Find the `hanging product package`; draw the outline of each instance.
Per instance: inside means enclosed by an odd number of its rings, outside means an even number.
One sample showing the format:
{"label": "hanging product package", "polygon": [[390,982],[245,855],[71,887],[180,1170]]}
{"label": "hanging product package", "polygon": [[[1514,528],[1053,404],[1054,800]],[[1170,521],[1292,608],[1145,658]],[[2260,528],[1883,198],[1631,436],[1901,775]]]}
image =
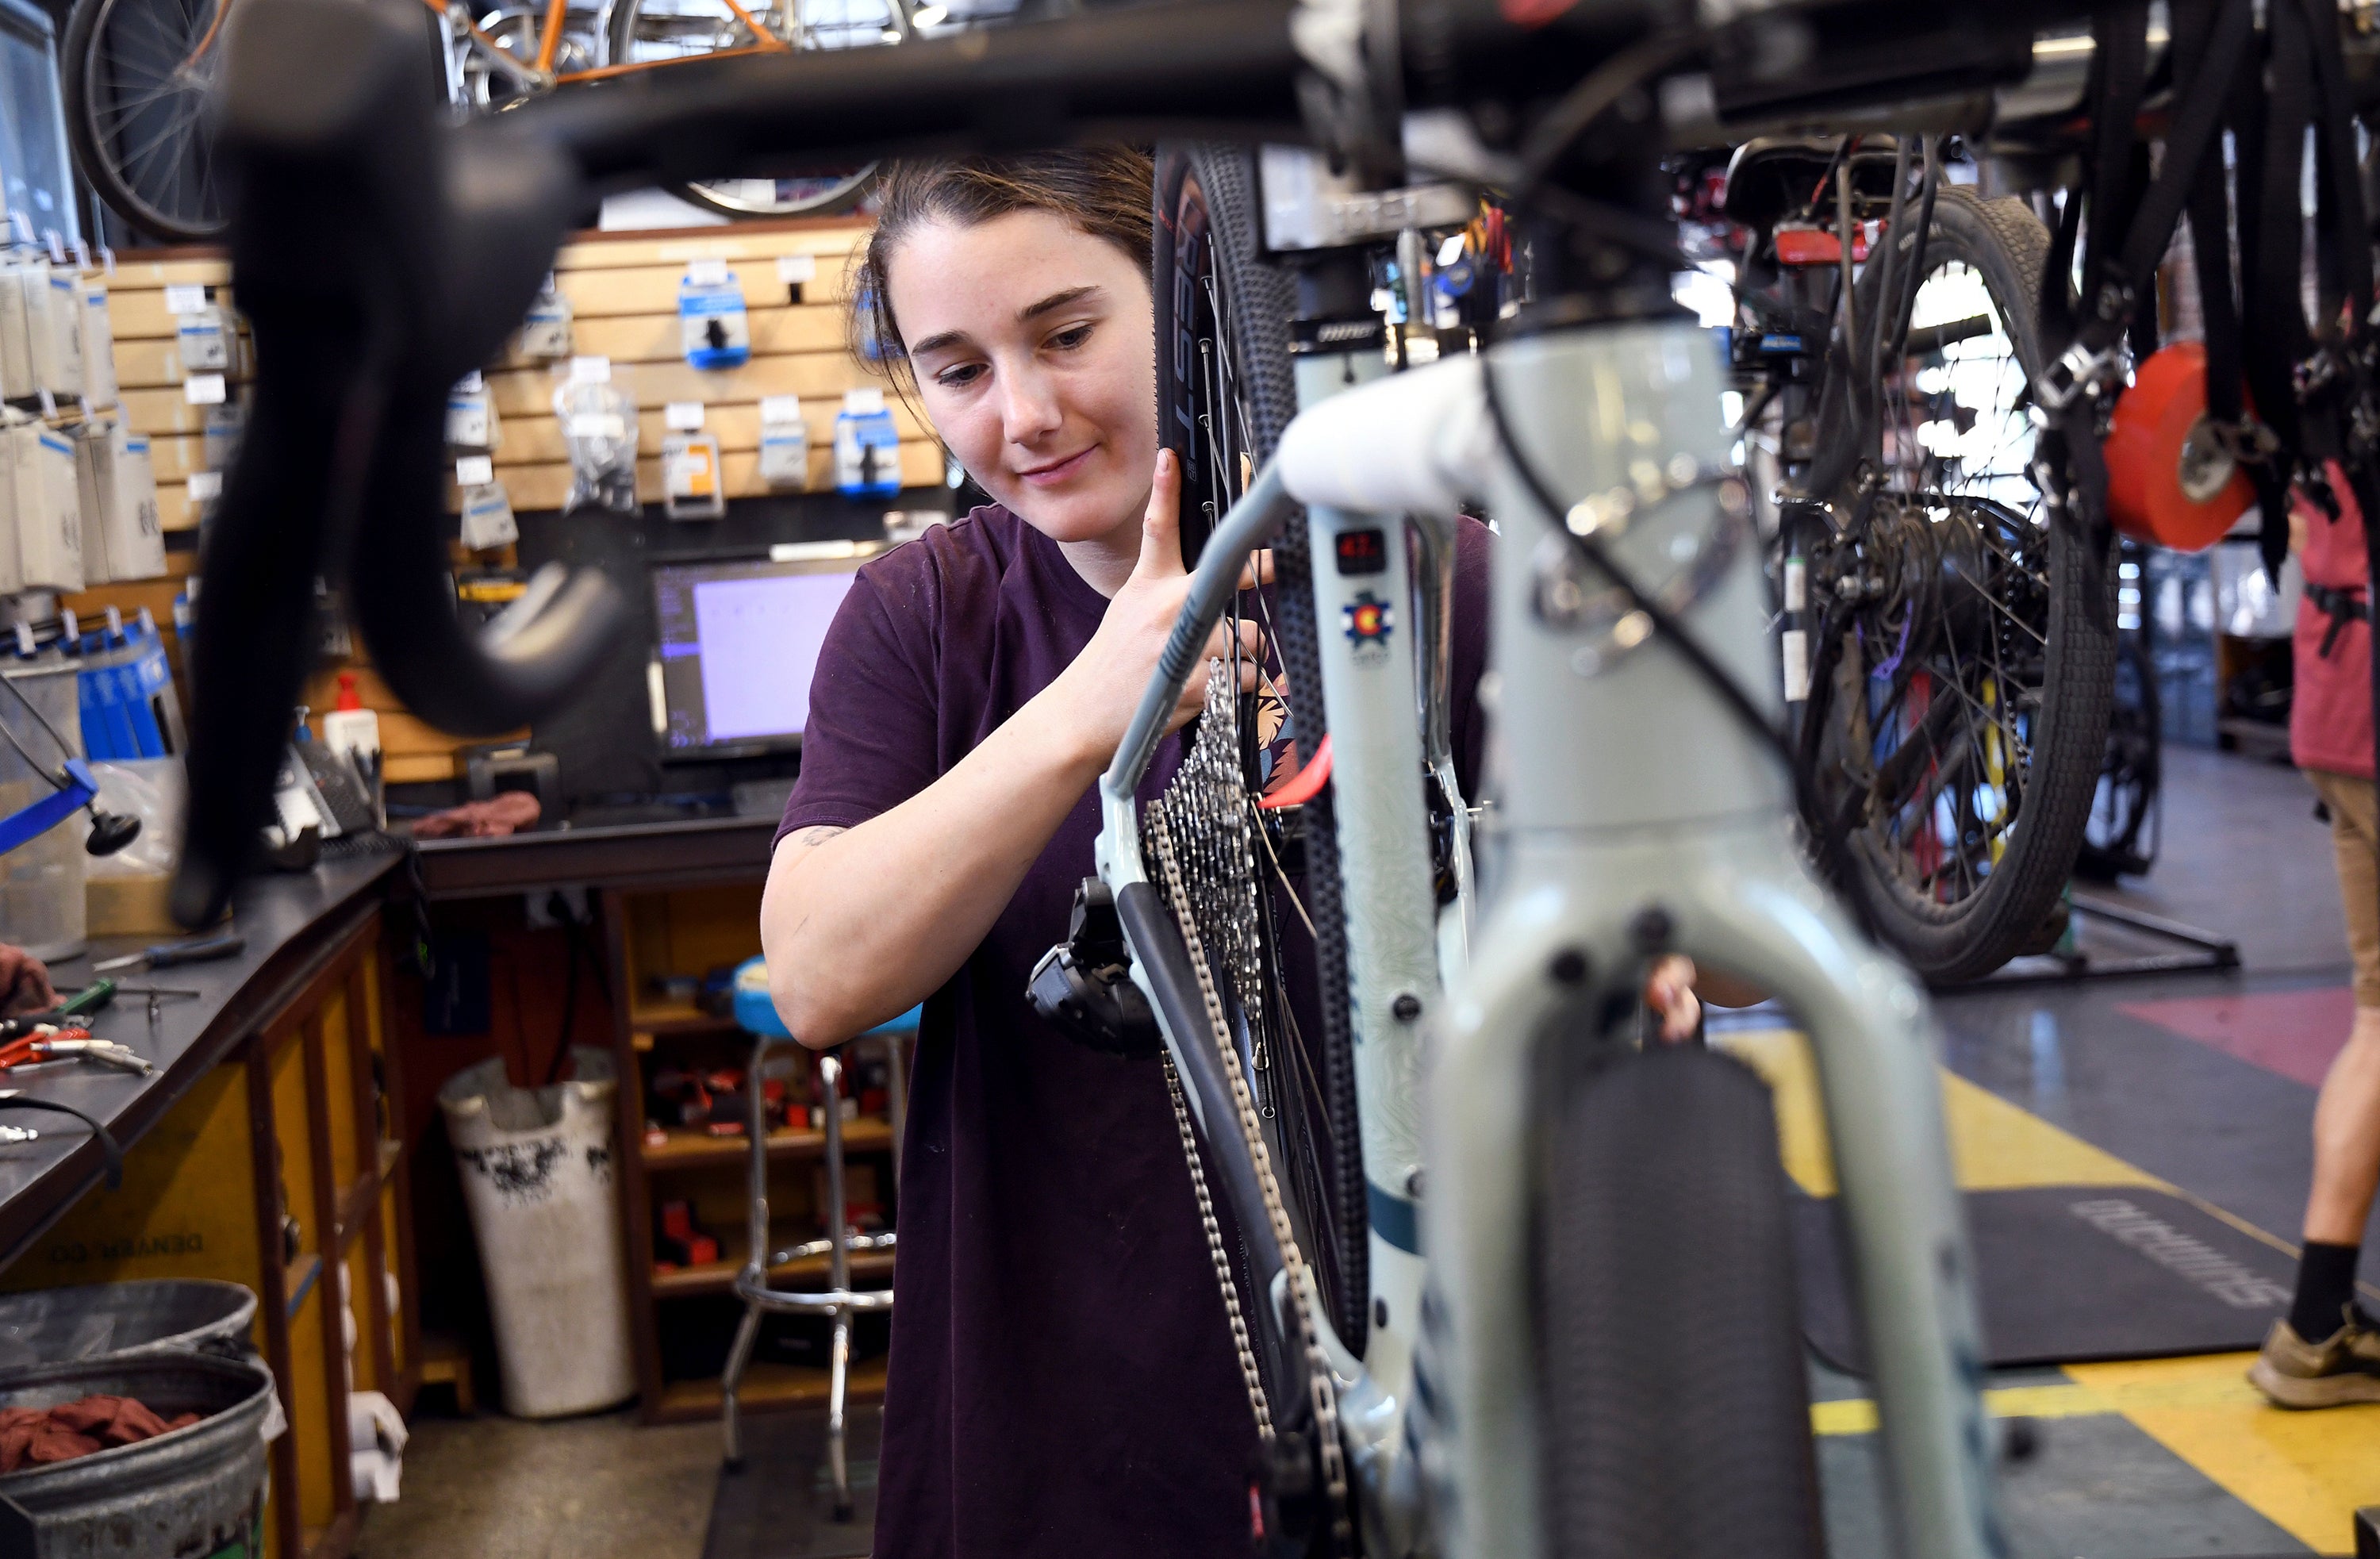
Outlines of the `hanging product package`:
{"label": "hanging product package", "polygon": [[[27,282],[28,320],[32,325],[36,391],[47,391],[55,401],[79,398],[84,392],[80,335],[80,302],[79,279],[71,270],[37,263]],[[39,282],[46,305],[36,311],[33,306],[33,288]]]}
{"label": "hanging product package", "polygon": [[501,428],[493,399],[482,373],[475,370],[451,387],[447,402],[444,436],[448,445],[456,449],[493,451],[501,442]]}
{"label": "hanging product package", "polygon": [[553,402],[571,465],[572,482],[565,511],[594,505],[628,513],[638,512],[636,469],[638,427],[635,401],[612,382],[608,359],[580,358],[573,359],[569,378],[555,392]]}
{"label": "hanging product package", "polygon": [[30,326],[25,307],[26,270],[18,264],[0,264],[0,396],[11,400],[34,396],[38,388],[33,376]]}
{"label": "hanging product package", "polygon": [[698,260],[691,263],[680,284],[678,307],[683,348],[688,363],[698,369],[714,370],[741,366],[750,356],[749,324],[740,280],[721,260]]}
{"label": "hanging product package", "polygon": [[716,433],[695,432],[670,433],[662,444],[665,515],[674,521],[721,518],[725,512],[721,473],[721,445]]}
{"label": "hanging product package", "polygon": [[540,293],[528,309],[520,332],[519,351],[522,356],[543,359],[565,359],[572,356],[572,309],[566,298],[560,293],[552,274],[549,274]]}
{"label": "hanging product package", "polygon": [[65,433],[27,420],[7,429],[16,538],[14,580],[9,590],[40,589],[75,591],[85,588],[81,535],[81,507],[75,447]]}
{"label": "hanging product package", "polygon": [[792,396],[771,396],[761,399],[759,469],[761,479],[774,488],[806,489],[809,482],[809,438],[798,397]]}
{"label": "hanging product package", "polygon": [[114,369],[112,327],[106,286],[99,280],[86,280],[79,287],[80,305],[79,318],[84,397],[92,407],[104,408],[115,405],[119,397],[119,388]]}
{"label": "hanging product package", "polygon": [[228,371],[231,366],[229,335],[221,307],[201,300],[194,307],[176,314],[176,344],[185,374]]}
{"label": "hanging product package", "polygon": [[843,408],[836,419],[834,439],[836,480],[839,490],[849,497],[892,496],[900,491],[901,481],[898,431],[880,388],[856,388],[845,391]]}
{"label": "hanging product package", "polygon": [[204,467],[210,471],[220,472],[228,469],[235,460],[245,429],[245,408],[237,399],[228,399],[206,408],[203,414],[201,455]]}
{"label": "hanging product package", "polygon": [[492,459],[485,456],[468,457],[456,462],[456,479],[461,496],[460,535],[464,545],[474,552],[506,546],[518,539],[518,530],[505,487],[494,476]]}

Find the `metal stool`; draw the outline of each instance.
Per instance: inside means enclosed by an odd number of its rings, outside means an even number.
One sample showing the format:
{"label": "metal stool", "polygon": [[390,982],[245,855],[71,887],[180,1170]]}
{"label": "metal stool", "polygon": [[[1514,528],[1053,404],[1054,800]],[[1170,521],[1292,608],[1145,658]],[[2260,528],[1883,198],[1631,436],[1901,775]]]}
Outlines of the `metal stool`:
{"label": "metal stool", "polygon": [[[853,1513],[845,1450],[846,1404],[852,1315],[863,1311],[890,1311],[894,1295],[891,1288],[856,1291],[850,1287],[850,1253],[892,1250],[895,1234],[855,1235],[844,1218],[841,1056],[824,1052],[817,1059],[824,1109],[829,1198],[826,1237],[771,1253],[769,1248],[767,1126],[762,1066],[771,1047],[793,1041],[765,999],[765,974],[755,978],[764,1000],[757,1005],[745,1000],[745,969],[738,969],[736,1017],[756,1036],[748,1078],[750,1161],[747,1258],[733,1286],[746,1307],[722,1379],[723,1452],[728,1466],[740,1466],[742,1458],[738,1393],[764,1313],[822,1315],[832,1319],[827,1448],[834,1492],[833,1520],[849,1521]],[[918,1012],[912,1012],[853,1040],[852,1045],[880,1040],[887,1053],[896,1189],[905,1109],[905,1070],[902,1041],[916,1031]],[[824,1292],[793,1292],[769,1286],[770,1267],[819,1255],[830,1257],[829,1286]]]}

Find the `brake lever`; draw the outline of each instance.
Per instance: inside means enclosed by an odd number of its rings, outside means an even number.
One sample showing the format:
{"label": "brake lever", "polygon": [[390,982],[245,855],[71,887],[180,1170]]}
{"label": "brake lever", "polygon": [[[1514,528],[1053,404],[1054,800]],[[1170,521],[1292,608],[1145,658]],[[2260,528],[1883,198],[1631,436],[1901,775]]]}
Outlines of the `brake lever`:
{"label": "brake lever", "polygon": [[460,735],[492,735],[543,717],[621,641],[626,598],[601,574],[572,579],[530,622],[507,625],[496,642],[463,624],[452,605],[443,498],[443,408],[451,383],[494,356],[533,297],[582,201],[577,166],[551,142],[488,123],[445,127],[429,90],[428,38],[413,17],[362,0],[250,0],[232,25],[217,150],[234,186],[230,238],[234,286],[256,339],[260,370],[248,431],[204,548],[201,616],[190,659],[195,711],[188,758],[190,810],[171,907],[184,925],[211,923],[255,857],[293,708],[314,657],[315,579],[340,580],[383,678],[417,715]]}

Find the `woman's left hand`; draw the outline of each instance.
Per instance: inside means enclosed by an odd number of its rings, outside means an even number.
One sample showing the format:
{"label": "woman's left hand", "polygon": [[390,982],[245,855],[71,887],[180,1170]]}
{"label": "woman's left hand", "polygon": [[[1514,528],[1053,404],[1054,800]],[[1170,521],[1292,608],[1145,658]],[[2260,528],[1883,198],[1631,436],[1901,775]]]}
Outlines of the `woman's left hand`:
{"label": "woman's left hand", "polygon": [[1659,1036],[1664,1042],[1680,1042],[1693,1038],[1701,1023],[1702,1005],[1694,990],[1698,970],[1691,959],[1674,953],[1657,959],[1648,974],[1642,996],[1646,1005],[1660,1020]]}

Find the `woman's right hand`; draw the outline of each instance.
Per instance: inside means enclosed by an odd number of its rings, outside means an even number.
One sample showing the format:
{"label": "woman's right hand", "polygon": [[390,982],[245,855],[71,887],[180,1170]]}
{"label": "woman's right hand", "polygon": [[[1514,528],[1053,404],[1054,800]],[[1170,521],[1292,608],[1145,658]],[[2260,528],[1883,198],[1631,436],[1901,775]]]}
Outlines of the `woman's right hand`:
{"label": "woman's right hand", "polygon": [[[1089,767],[1101,770],[1111,760],[1150,680],[1189,591],[1191,577],[1184,566],[1179,537],[1180,466],[1174,452],[1161,449],[1158,457],[1137,562],[1133,572],[1110,603],[1098,631],[1070,666],[1051,685]],[[1186,683],[1166,729],[1178,730],[1203,708],[1210,661],[1229,655],[1229,625],[1219,624],[1210,635],[1204,657]],[[1263,642],[1254,623],[1243,620],[1238,626],[1244,655],[1239,666],[1242,691],[1254,689]],[[1261,553],[1243,574],[1242,588],[1252,588],[1265,570]]]}

